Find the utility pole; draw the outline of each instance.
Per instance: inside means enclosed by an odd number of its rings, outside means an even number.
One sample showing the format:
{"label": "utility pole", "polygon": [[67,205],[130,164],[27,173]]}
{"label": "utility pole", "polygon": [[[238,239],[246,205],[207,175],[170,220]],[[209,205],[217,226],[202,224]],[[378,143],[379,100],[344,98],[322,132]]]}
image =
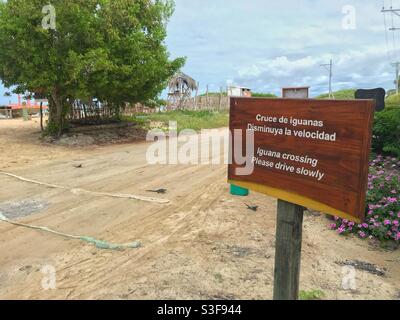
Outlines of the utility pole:
{"label": "utility pole", "polygon": [[[385,32],[387,32],[387,30],[394,32],[400,30],[400,28],[394,26],[393,14],[394,15],[400,17],[400,9],[394,9],[391,5],[389,9],[386,9],[384,5],[381,11],[382,12],[384,16],[385,28]],[[396,73],[396,77],[395,81],[396,87],[396,93],[399,94],[399,77],[400,69],[399,71],[400,66],[400,62],[397,61],[393,63],[392,62],[391,66],[395,67]],[[386,13],[391,13],[392,15],[392,25],[391,27],[387,29],[386,20]],[[393,35],[393,46],[396,47],[395,42],[396,44],[394,33]],[[387,33],[386,36],[386,41],[388,41],[387,38]]]}
{"label": "utility pole", "polygon": [[333,71],[332,73],[333,67],[333,60],[331,59],[329,64],[322,64],[321,67],[324,67],[328,72],[329,70],[329,98],[334,98],[332,88],[332,79]]}
{"label": "utility pole", "polygon": [[396,78],[395,82],[396,86],[396,93],[399,94],[399,83],[400,67],[400,62],[394,62],[396,63],[392,63],[391,65],[396,68]]}

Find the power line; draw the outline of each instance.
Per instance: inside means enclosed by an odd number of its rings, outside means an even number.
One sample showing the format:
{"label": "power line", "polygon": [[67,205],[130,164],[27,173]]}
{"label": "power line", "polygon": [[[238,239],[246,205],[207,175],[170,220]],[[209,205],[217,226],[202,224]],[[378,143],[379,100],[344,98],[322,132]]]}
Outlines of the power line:
{"label": "power line", "polygon": [[400,67],[400,62],[396,62],[391,64],[394,68],[395,66],[396,74],[396,81],[395,79],[396,87],[396,93],[399,94],[399,83]]}

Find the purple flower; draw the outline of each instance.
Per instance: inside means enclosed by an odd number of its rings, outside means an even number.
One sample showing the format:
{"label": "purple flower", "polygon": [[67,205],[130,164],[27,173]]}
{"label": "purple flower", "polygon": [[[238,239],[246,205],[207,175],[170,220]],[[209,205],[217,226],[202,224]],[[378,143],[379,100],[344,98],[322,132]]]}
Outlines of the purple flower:
{"label": "purple flower", "polygon": [[389,220],[387,218],[384,222],[384,224],[385,226],[390,225],[393,223]]}

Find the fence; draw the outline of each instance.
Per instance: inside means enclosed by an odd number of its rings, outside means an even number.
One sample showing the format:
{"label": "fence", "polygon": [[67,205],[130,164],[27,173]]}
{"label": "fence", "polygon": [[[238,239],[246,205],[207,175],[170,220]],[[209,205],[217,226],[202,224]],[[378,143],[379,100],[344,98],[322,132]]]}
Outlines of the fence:
{"label": "fence", "polygon": [[[205,95],[192,97],[192,98],[185,100],[182,104],[180,108],[188,110],[205,110],[224,111],[229,110],[229,97],[219,94],[221,95],[215,95],[209,96]],[[171,104],[168,104],[168,110],[176,109],[177,107]]]}
{"label": "fence", "polygon": [[[137,114],[148,114],[160,111],[160,109],[165,109],[156,107],[157,108],[147,107],[142,104],[126,104],[124,108],[118,112],[113,107],[103,103],[94,102],[90,104],[87,104],[80,101],[75,101],[72,106],[71,111],[69,115],[69,119],[77,122],[96,121],[111,119],[119,114],[125,116],[133,116]],[[180,107],[180,109],[189,110],[202,110],[225,111],[229,110],[229,97],[222,94],[212,95],[205,95],[193,97],[184,101]],[[179,108],[175,105],[168,103],[166,110],[174,110]]]}
{"label": "fence", "polygon": [[106,104],[102,104],[95,102],[87,104],[77,100],[72,105],[71,111],[68,117],[72,120],[79,121],[97,121],[101,119],[108,119],[114,117],[116,114],[115,109],[111,108]]}
{"label": "fence", "polygon": [[79,101],[75,101],[72,106],[69,116],[70,119],[78,122],[95,121],[111,119],[117,116],[118,114],[126,116],[132,116],[136,114],[145,113],[152,113],[158,111],[154,108],[147,107],[141,104],[136,104],[132,105],[128,104],[118,112],[114,107],[110,106],[105,103],[101,103],[95,102],[91,104],[87,104]]}

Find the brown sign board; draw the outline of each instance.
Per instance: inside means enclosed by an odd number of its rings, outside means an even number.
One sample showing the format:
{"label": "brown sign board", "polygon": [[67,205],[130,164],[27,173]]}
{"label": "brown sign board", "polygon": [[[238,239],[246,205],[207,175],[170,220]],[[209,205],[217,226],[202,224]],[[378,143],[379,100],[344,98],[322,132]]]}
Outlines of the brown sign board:
{"label": "brown sign board", "polygon": [[[365,215],[365,202],[367,186],[373,119],[375,104],[374,100],[330,100],[294,99],[235,98],[230,99],[230,131],[232,135],[230,151],[233,156],[228,169],[228,181],[235,185],[262,193],[312,209],[358,222],[364,221]],[[247,164],[236,161],[234,154],[238,152],[246,158],[246,163],[250,161],[253,167],[250,173],[243,174],[238,172]],[[247,151],[249,137],[248,133],[254,135],[254,147],[249,155]]]}

